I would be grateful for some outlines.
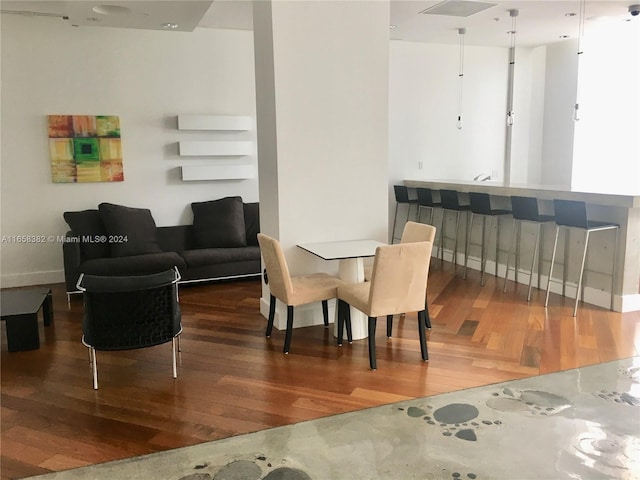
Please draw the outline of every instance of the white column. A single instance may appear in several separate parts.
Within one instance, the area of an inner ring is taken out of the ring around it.
[[[339,1],[262,1],[254,3],[254,33],[256,76],[259,180],[262,231],[281,240],[292,275],[320,270],[338,274],[338,262],[324,262],[297,248],[298,243],[369,238],[386,242],[388,226],[388,96],[389,2],[375,1]],[[317,304],[295,310],[295,326],[322,323],[321,306]],[[286,311],[279,304],[275,326],[284,329]],[[262,312],[266,315],[268,304],[268,287],[263,287]]]

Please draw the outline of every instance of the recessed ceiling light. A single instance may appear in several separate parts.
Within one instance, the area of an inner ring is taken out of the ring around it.
[[[560,35],[559,38],[563,39],[570,38],[570,36],[568,35]]]
[[[390,25],[389,27],[390,29],[394,29],[398,26],[394,25]]]
[[[118,15],[127,14],[131,13],[131,9],[123,6],[113,5],[98,5],[100,6],[93,7],[92,10],[97,13],[104,15]]]
[[[174,23],[166,23],[162,24],[162,27],[166,29],[176,29],[178,28],[178,24]]]
[[[565,16],[568,17],[573,17],[577,15],[577,14],[573,12],[568,12],[570,13],[565,13]]]

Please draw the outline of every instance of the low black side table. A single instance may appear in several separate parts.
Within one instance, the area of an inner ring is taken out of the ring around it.
[[[37,319],[39,311],[42,307],[44,326],[50,326],[53,320],[53,313],[51,289],[34,287],[25,289],[7,290],[0,292],[0,310],[1,320],[6,322],[7,343],[9,352],[38,349],[40,345]]]

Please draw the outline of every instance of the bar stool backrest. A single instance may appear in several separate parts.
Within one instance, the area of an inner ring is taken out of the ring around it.
[[[444,189],[440,191],[442,207],[445,209],[454,210],[460,210],[460,205],[458,196],[458,192],[454,190],[448,190]]]
[[[492,211],[490,201],[490,196],[486,193],[470,192],[469,194],[470,206],[471,212],[475,214],[487,215],[491,215]]]
[[[531,197],[511,196],[511,201],[513,216],[515,219],[522,220],[539,221],[539,215],[537,198]]]
[[[433,207],[434,205],[432,190],[428,188],[418,187],[420,188],[416,188],[418,203],[421,206],[429,207]]]
[[[395,194],[396,202],[401,203],[409,203],[408,187],[407,187],[403,185],[394,185],[394,190]]]
[[[579,201],[554,199],[555,218],[558,225],[587,229],[589,226],[585,202]]]

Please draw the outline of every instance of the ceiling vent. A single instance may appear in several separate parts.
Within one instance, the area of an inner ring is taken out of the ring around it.
[[[420,12],[421,14],[450,16],[459,17],[468,17],[497,5],[496,3],[490,3],[473,1],[455,0],[445,0]]]

